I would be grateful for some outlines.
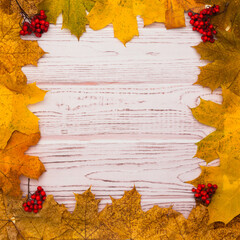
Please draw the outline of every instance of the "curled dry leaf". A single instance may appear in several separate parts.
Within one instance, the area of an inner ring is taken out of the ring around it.
[[[39,4],[39,10],[43,10],[46,12],[47,18],[50,23],[52,23],[56,24],[57,17],[62,13],[63,15],[63,21],[62,28],[65,28],[70,30],[72,34],[73,34],[79,39],[82,34],[86,31],[86,25],[88,22],[86,15],[92,8],[95,2],[95,0],[70,0],[72,1],[66,0],[44,0],[43,2]]]
[[[220,158],[220,166],[216,167],[202,167],[202,172],[200,176],[194,180],[189,182],[190,183],[196,186],[200,183],[214,182],[218,185],[218,189],[209,207],[210,222],[220,221],[227,223],[240,213],[240,207],[239,203],[240,193],[240,175],[239,171],[240,167],[240,158],[239,154],[240,150],[240,97],[236,95],[227,89],[223,89],[223,103],[219,104],[209,101],[201,100],[200,105],[192,110],[193,115],[199,122],[216,128],[216,130],[198,143],[197,144],[198,147],[196,157],[202,158],[208,163],[215,159]]]
[[[212,91],[221,86],[229,89],[236,94],[240,96],[240,38],[237,38],[234,33],[226,32],[222,32],[218,31],[217,40],[214,44],[208,43],[200,43],[198,46],[194,47],[201,56],[201,59],[212,61],[205,66],[201,67],[200,66],[201,72],[196,83],[202,85],[202,86],[211,88]]]
[[[101,29],[112,23],[114,30],[114,36],[120,40],[124,44],[131,40],[134,36],[138,36],[138,28],[136,16],[139,15],[144,19],[144,24],[148,25],[154,22],[164,22],[167,28],[171,28],[184,27],[185,25],[184,11],[188,10],[188,9],[201,6],[201,4],[197,4],[194,0],[187,1],[183,0],[178,1],[174,0],[127,0],[123,1],[101,0],[97,0],[96,3],[91,11],[88,16],[90,27],[95,30]]]

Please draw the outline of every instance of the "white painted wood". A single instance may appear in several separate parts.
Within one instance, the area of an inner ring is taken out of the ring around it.
[[[40,119],[42,138],[38,145],[29,149],[28,154],[39,156],[44,163],[47,170],[38,181],[32,181],[32,191],[38,183],[45,188],[48,194],[53,194],[60,203],[65,203],[71,211],[74,206],[73,192],[81,193],[91,185],[93,191],[98,197],[103,199],[101,206],[110,201],[109,195],[118,198],[122,195],[124,190],[130,190],[134,184],[142,195],[142,205],[145,210],[157,204],[163,207],[174,205],[174,209],[182,212],[186,217],[194,204],[190,185],[183,183],[196,177],[200,172],[198,165],[204,162],[199,159],[193,159],[196,149],[195,143],[214,130],[197,122],[192,116],[189,107],[195,107],[199,102],[199,95],[203,98],[221,102],[221,93],[218,89],[212,94],[210,90],[193,84],[196,80],[199,73],[198,66],[205,65],[191,46],[197,45],[201,37],[188,27],[180,29],[166,30],[162,24],[156,24],[143,28],[139,19],[140,37],[134,38],[125,48],[118,40],[113,38],[113,30],[111,26],[99,31],[94,31],[89,28],[79,42],[65,30],[60,31],[61,16],[56,26],[51,25],[49,32],[42,37],[39,41],[40,46],[48,53],[39,61],[39,67],[28,66],[23,68],[30,82],[36,81],[38,86],[49,91],[44,102],[29,107]],[[22,177],[22,188],[26,194],[26,179]],[[25,39],[34,39],[34,37],[25,37]],[[217,160],[213,164],[218,164]]]

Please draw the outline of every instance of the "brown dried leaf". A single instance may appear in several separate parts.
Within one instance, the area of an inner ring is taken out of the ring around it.
[[[38,4],[43,0],[18,0],[19,3],[22,8],[30,17],[38,13]],[[0,5],[0,9],[4,12],[8,14],[16,13],[20,13],[21,11],[18,5],[17,4],[16,0],[1,0]]]

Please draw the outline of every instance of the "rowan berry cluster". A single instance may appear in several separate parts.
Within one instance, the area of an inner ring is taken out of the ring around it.
[[[198,15],[198,13],[188,12],[188,16],[191,18],[190,23],[193,27],[192,30],[194,31],[198,31],[202,36],[201,38],[203,42],[207,42],[208,41],[212,43],[214,43],[215,40],[213,36],[217,34],[217,32],[214,28],[214,27],[210,22],[210,20],[211,16],[216,15],[218,12],[219,14],[220,9],[219,5],[214,5],[212,6],[202,10]]]
[[[46,15],[43,9],[42,11],[41,9],[40,14],[35,15],[32,19],[27,19],[29,20],[24,21],[22,28],[21,32],[20,30],[20,35],[24,35],[23,36],[28,34],[29,35],[33,33],[34,33],[36,37],[41,37],[43,33],[47,32],[49,27],[49,22],[46,21],[47,16]]]
[[[218,187],[216,184],[212,185],[211,183],[208,183],[206,187],[205,184],[198,184],[198,187],[196,188],[192,188],[192,192],[194,193],[195,199],[203,204],[208,206],[210,204],[212,196],[214,195]]]
[[[23,203],[23,205],[24,211],[28,212],[32,212],[37,213],[42,209],[42,205],[46,198],[46,194],[42,187],[40,186],[38,186],[37,189],[34,194],[31,195],[31,198],[28,199],[27,202]]]

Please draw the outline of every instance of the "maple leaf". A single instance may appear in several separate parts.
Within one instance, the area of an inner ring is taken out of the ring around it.
[[[65,239],[98,239],[98,232],[100,225],[98,217],[99,217],[98,208],[98,207],[100,200],[95,199],[95,195],[93,194],[92,193],[90,188],[82,194],[75,194],[76,204],[75,208],[73,212],[74,213],[65,212],[63,216],[63,221],[69,228],[69,230],[60,238]]]
[[[25,41],[21,39],[19,34],[21,17],[16,14],[8,15],[0,11],[1,18],[0,19],[0,80],[0,84],[3,84],[10,89],[16,91],[21,92],[22,88],[25,88],[26,82],[27,81],[25,76],[21,70],[21,66],[22,67],[29,64],[36,65],[39,58],[43,56],[44,52],[38,45],[37,41]]]
[[[229,90],[223,88],[222,92],[223,100],[223,104],[217,104],[213,102],[201,99],[200,105],[197,107],[192,109],[193,116],[200,122],[206,125],[208,125],[216,128],[216,130],[212,133],[199,142],[197,144],[198,148],[195,156],[199,158],[203,159],[208,163],[217,158],[219,153],[226,153],[228,152],[230,156],[232,151],[239,152],[240,150],[240,97],[233,93]],[[236,142],[237,144],[233,144]]]
[[[240,96],[240,39],[235,36],[234,33],[226,32],[222,32],[218,31],[218,40],[214,44],[208,43],[200,43],[198,46],[194,47],[201,56],[201,59],[212,61],[212,63],[208,63],[206,66],[200,67],[201,72],[196,83],[194,84],[199,84],[205,87],[209,87],[212,91],[213,90],[221,86],[229,89],[236,94]]]
[[[4,193],[16,196],[21,194],[20,187],[20,183],[19,176],[23,175],[30,178],[38,179],[41,174],[46,170],[38,157],[30,156],[24,154],[30,146],[37,144],[40,138],[40,133],[30,134],[32,135],[26,135],[18,132],[14,132],[11,137],[5,149],[0,151],[0,186]]]
[[[135,225],[133,233],[133,238],[131,239],[142,240],[149,239],[154,240],[163,239],[161,240],[170,239],[182,239],[187,238],[186,220],[181,213],[176,212],[171,208],[160,208],[159,206],[155,206],[149,210],[145,214],[144,212],[144,217],[140,218]]]
[[[18,0],[19,4],[30,17],[38,13],[38,10],[37,5],[43,0]],[[21,10],[16,1],[17,0],[1,0],[0,5],[0,10],[1,8],[3,12],[6,13],[10,14],[19,12],[20,14]]]
[[[237,239],[240,235],[240,216],[238,216],[226,225],[219,223],[207,224],[209,217],[207,207],[200,205],[192,209],[188,219],[185,219],[182,214],[175,211],[171,208],[162,208],[155,206],[146,212],[142,212],[139,207],[140,195],[135,189],[125,192],[124,196],[119,200],[114,199],[112,204],[106,206],[102,212],[98,213],[98,206],[99,202],[92,193],[90,189],[82,194],[76,194],[76,207],[73,213],[69,213],[65,207],[56,203],[53,196],[49,195],[44,203],[42,210],[37,214],[25,212],[22,207],[23,200],[19,199],[15,199],[8,196],[3,196],[1,191],[0,193],[0,232],[1,239],[40,239],[44,240],[61,239],[90,239],[101,240],[114,239],[125,240],[129,239],[136,240],[147,240],[145,239],[158,240],[172,239],[176,240],[185,239],[191,240],[200,239],[218,240],[227,239]],[[111,228],[106,228],[105,222]],[[134,218],[134,211],[137,215]]]
[[[38,118],[31,112],[27,109],[27,105],[36,103],[43,100],[46,92],[38,88],[35,83],[24,86],[26,87],[22,89],[22,93],[18,93],[10,90],[6,87],[0,84],[0,100],[1,104],[0,107],[0,111],[2,114],[0,120],[0,149],[4,149],[8,141],[14,131],[18,131],[22,133],[29,134],[27,135],[34,133],[39,132],[38,122]]]
[[[166,28],[171,28],[184,27],[185,25],[184,10],[188,10],[189,8],[198,7],[202,4],[198,4],[193,0],[186,1],[182,0],[178,1],[174,0],[125,0],[123,1],[119,0],[115,1],[109,0],[97,0],[96,3],[90,12],[88,16],[89,24],[92,29],[97,30],[101,29],[112,23],[114,30],[114,36],[120,40],[124,44],[131,40],[134,36],[139,36],[137,23],[136,16],[139,15],[144,19],[144,24],[148,25],[154,22],[165,22]]]
[[[240,178],[239,169],[240,165],[239,156],[235,154],[232,156],[228,154],[223,154],[219,153],[219,157],[221,162],[220,166],[216,167],[207,167],[201,166],[201,171],[202,169],[201,175],[197,178],[193,180],[188,182],[196,187],[198,183],[207,183],[212,181],[218,185],[218,188],[213,198],[211,203],[208,208],[210,218],[209,223],[220,221],[226,223],[230,221],[240,213],[240,206],[239,202],[240,192]]]
[[[92,8],[95,2],[95,0],[71,0],[73,1],[65,0],[44,0],[43,2],[39,4],[39,9],[43,9],[46,13],[48,21],[51,23],[57,24],[56,23],[57,18],[62,12],[63,16],[63,20],[62,29],[66,28],[70,30],[72,34],[73,34],[79,39],[82,34],[86,31],[86,27],[85,27],[88,22],[86,15],[87,15],[87,11],[89,12]]]
[[[45,201],[41,210],[38,214],[33,213],[25,212],[22,206],[23,200],[16,202],[7,207],[7,212],[8,210],[10,216],[15,219],[15,225],[18,231],[19,239],[41,239],[46,240],[55,239],[62,235],[67,229],[62,222],[62,216],[65,211],[68,211],[64,205],[59,205],[54,199],[52,195],[48,195]]]
[[[134,228],[139,220],[144,217],[144,213],[141,207],[141,195],[137,191],[135,187],[129,191],[125,191],[124,196],[120,199],[115,199],[111,197],[112,204],[105,207],[100,214],[100,220],[103,225],[112,232],[119,237],[115,239],[133,239]],[[102,239],[107,239],[103,231]]]
[[[234,240],[237,239],[240,235],[239,221],[239,217],[237,217],[230,222],[230,223],[226,225],[220,222],[209,224],[209,217],[208,208],[210,207],[206,207],[202,205],[198,205],[197,207],[193,208],[187,220],[187,228],[186,226],[187,238],[185,239],[200,239],[205,240],[203,239],[214,240],[230,239]]]
[[[200,105],[192,110],[194,116],[199,122],[216,128],[216,130],[197,144],[198,148],[196,156],[205,160],[207,163],[219,157],[220,159],[220,166],[216,167],[202,167],[202,172],[200,176],[194,180],[189,182],[195,186],[199,183],[204,183],[213,182],[218,185],[218,189],[209,208],[210,219],[209,222],[220,221],[227,223],[234,217],[240,213],[240,206],[239,202],[240,194],[240,175],[239,171],[240,165],[240,158],[239,154],[240,150],[240,97],[228,90],[223,88],[223,102],[221,105],[209,101],[201,100]]]

